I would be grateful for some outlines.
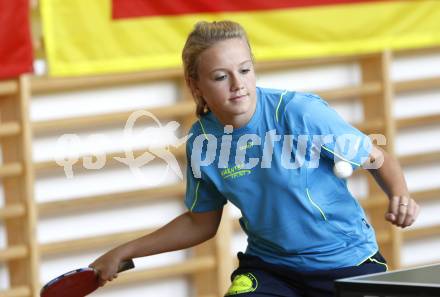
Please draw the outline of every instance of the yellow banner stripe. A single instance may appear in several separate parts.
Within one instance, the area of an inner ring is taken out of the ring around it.
[[[386,49],[400,49],[440,45],[440,1],[431,0],[409,1],[392,1],[295,9],[285,9],[244,13],[202,14],[162,17],[151,17],[117,20],[111,18],[111,0],[42,0],[41,4],[47,56],[51,75],[64,76],[109,73],[180,67],[180,53],[187,35],[197,21],[228,19],[240,22],[248,32],[257,60],[273,60],[374,52]]]

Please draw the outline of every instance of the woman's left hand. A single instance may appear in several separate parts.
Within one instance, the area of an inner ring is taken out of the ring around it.
[[[418,216],[420,211],[420,207],[415,200],[407,196],[393,196],[389,201],[389,206],[388,211],[385,215],[385,219],[395,225],[404,228],[410,226],[414,223]]]

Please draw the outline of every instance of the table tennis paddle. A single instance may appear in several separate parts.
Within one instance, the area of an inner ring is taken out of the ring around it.
[[[41,290],[40,297],[83,297],[95,291],[99,286],[99,282],[98,275],[93,268],[87,267],[89,268],[82,268],[73,270],[55,278],[46,284]],[[134,264],[132,260],[122,261],[117,272],[122,272],[134,268]]]

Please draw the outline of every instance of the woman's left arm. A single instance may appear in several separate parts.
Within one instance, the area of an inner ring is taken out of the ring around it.
[[[415,200],[410,197],[408,189],[403,172],[399,163],[395,158],[385,151],[374,145],[370,155],[365,168],[369,168],[368,164],[382,164],[378,169],[368,169],[379,185],[389,198],[389,206],[386,214],[385,215],[385,219],[395,225],[403,228],[412,225],[417,218],[420,210],[420,207]]]

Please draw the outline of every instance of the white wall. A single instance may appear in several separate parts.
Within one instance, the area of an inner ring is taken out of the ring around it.
[[[412,153],[436,151],[440,151],[440,123],[429,127],[404,129],[397,135],[396,148],[396,154],[401,155]],[[423,115],[436,114],[440,113],[440,89],[397,95],[395,106],[395,117],[399,118],[403,118],[416,115]],[[392,68],[392,77],[395,81],[440,75],[440,54],[429,54],[419,58],[412,57],[398,58]],[[440,239],[439,237],[421,241],[406,242],[402,250],[402,265],[415,265],[419,263],[436,262],[440,261]],[[440,185],[440,160],[431,164],[423,166],[413,166],[404,168],[410,190],[414,191],[432,188],[438,188]],[[418,220],[411,228],[416,228],[424,226],[437,225],[440,223],[440,218],[438,214],[440,210],[440,203],[437,202],[421,203],[422,210]]]
[[[171,83],[144,84],[87,91],[63,93],[33,97],[31,107],[31,117],[33,121],[124,110],[138,109],[169,104],[177,100],[177,91]],[[60,217],[41,218],[38,224],[38,241],[42,243],[157,226],[163,224],[185,210],[181,202],[168,201],[163,203],[131,204],[111,210],[96,211]],[[142,171],[145,178],[141,179],[133,175],[127,167],[105,168],[96,171],[74,172],[74,178],[70,179],[58,174],[37,175],[35,190],[36,201],[41,202],[139,188],[173,182],[178,178],[167,172],[163,162],[156,166],[147,165]],[[296,90],[319,90],[356,84],[360,81],[359,68],[353,64],[335,66],[311,67],[290,71],[258,75],[258,85]],[[114,151],[124,148],[123,124],[109,129],[80,131],[81,146],[57,147],[57,140],[61,134],[37,135],[34,141],[33,157],[35,161],[49,160],[61,152],[71,156],[80,153]],[[167,281],[142,283],[110,290],[102,289],[93,296],[144,296],[153,295],[167,297],[190,296],[191,290],[185,278],[175,278]],[[399,155],[440,149],[440,126],[399,131],[395,149]],[[397,118],[440,112],[439,90],[398,95],[394,113]],[[440,54],[421,57],[397,58],[392,68],[392,76],[395,81],[440,74]],[[41,277],[42,283],[68,270],[87,265],[104,250],[42,258]],[[440,253],[434,252],[440,248],[440,239],[405,244],[402,251],[404,265],[440,260]],[[404,168],[411,191],[440,186],[440,162],[421,167]],[[178,262],[189,256],[183,251],[136,260],[137,267],[151,267]],[[424,203],[420,218],[413,228],[439,223],[440,203]],[[348,101],[332,105],[350,122],[362,121],[362,106]],[[148,140],[154,141],[155,136],[147,137],[143,126],[139,126],[130,140],[135,146],[142,147],[148,145]],[[350,180],[350,187],[357,196],[364,196],[366,191],[365,180],[359,178]],[[231,255],[245,249],[245,237],[240,233],[234,237]],[[4,266],[0,270],[0,289],[8,286]],[[99,132],[107,138],[100,141],[88,137]],[[0,227],[0,248],[5,246],[4,230]],[[164,131],[164,140],[169,142],[172,137]],[[239,211],[231,206],[234,216],[239,217]],[[3,204],[3,194],[0,190],[0,205]]]

